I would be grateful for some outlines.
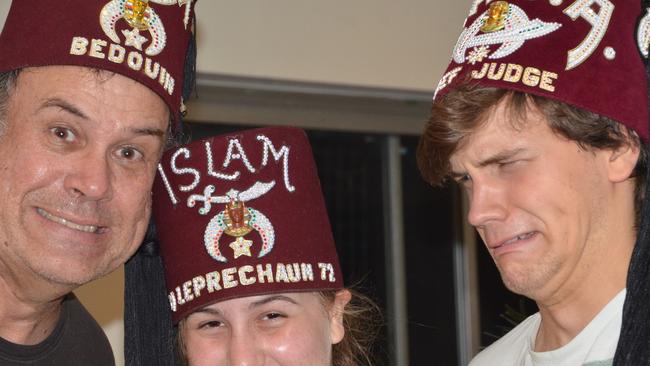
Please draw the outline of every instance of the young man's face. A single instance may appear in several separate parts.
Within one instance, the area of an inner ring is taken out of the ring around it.
[[[142,240],[150,215],[150,191],[159,157],[162,151],[169,118],[168,109],[162,99],[146,87],[124,76],[72,66],[53,66],[22,70],[10,97],[4,130],[0,137],[0,262],[16,274],[25,274],[61,285],[74,287],[114,270],[133,253]]]
[[[464,141],[450,159],[454,177],[467,189],[470,205],[468,220],[478,231],[496,264],[507,287],[513,291],[537,300],[551,296],[560,288],[570,289],[598,271],[597,266],[608,265],[604,255],[619,238],[612,238],[612,233],[621,232],[620,227],[629,228],[629,237],[634,233],[633,194],[634,182],[626,176],[633,169],[638,153],[628,151],[624,162],[611,150],[587,150],[551,131],[545,119],[537,110],[529,109],[524,123],[512,125],[503,101],[494,110],[486,121]],[[626,200],[627,214],[612,218],[615,207],[622,200]],[[625,194],[619,189],[625,184]],[[624,164],[627,174],[620,170]]]

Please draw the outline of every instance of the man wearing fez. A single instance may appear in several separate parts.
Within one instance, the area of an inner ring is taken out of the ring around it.
[[[180,117],[185,76],[193,66],[190,48],[194,0],[17,0],[12,3],[0,41],[0,364],[71,365],[113,365],[114,361],[110,347],[100,328],[71,292],[79,286],[111,272],[133,254],[143,238],[150,216],[150,192],[159,158]]]
[[[647,58],[650,23],[637,1],[607,0],[564,1],[560,0],[474,1],[452,56],[452,62],[437,87],[430,118],[418,147],[418,163],[424,178],[436,185],[450,177],[463,187],[469,198],[468,222],[477,229],[509,290],[533,299],[540,310],[474,358],[470,365],[650,365],[648,266],[650,246],[647,239],[648,213],[642,212],[645,192],[648,131],[647,84],[643,58]]]

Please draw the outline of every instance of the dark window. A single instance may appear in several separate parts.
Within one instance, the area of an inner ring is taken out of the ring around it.
[[[402,173],[404,229],[407,270],[410,357],[411,365],[434,365],[449,366],[458,364],[455,307],[453,253],[454,233],[458,223],[453,213],[456,194],[456,187],[452,185],[434,188],[424,182],[417,169],[415,155],[418,137],[402,137]]]

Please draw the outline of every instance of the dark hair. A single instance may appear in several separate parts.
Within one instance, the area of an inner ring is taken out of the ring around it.
[[[6,121],[6,116],[8,105],[9,98],[14,87],[15,87],[18,76],[21,70],[16,70],[5,72],[0,73],[0,131],[1,133],[4,129]]]
[[[450,172],[450,158],[463,140],[484,123],[495,106],[503,100],[507,101],[508,112],[511,116],[510,120],[514,127],[521,128],[525,122],[526,113],[532,108],[537,108],[545,117],[550,128],[557,134],[575,142],[583,149],[615,149],[628,144],[640,147],[640,154],[633,175],[636,179],[635,202],[637,226],[644,197],[646,179],[647,152],[636,133],[624,125],[604,116],[554,100],[525,93],[503,89],[467,84],[460,86],[433,103],[430,118],[420,139],[417,154],[418,167],[425,180],[434,185],[442,184],[447,178]]]
[[[347,289],[352,295],[350,300],[344,309],[342,316],[345,335],[339,343],[333,345],[332,352],[332,366],[370,366],[374,363],[371,353],[373,344],[377,336],[381,323],[381,311],[378,305],[368,297],[354,290]],[[183,366],[187,366],[186,348],[180,329],[184,326],[185,318],[178,325],[176,335],[176,346],[177,358]],[[320,296],[324,308],[331,306],[334,302],[337,292],[342,290],[329,290],[316,293]]]

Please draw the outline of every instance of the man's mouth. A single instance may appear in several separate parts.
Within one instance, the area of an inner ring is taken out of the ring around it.
[[[493,248],[495,249],[513,244],[519,241],[528,239],[535,235],[535,232],[533,231],[516,236],[508,240],[503,242],[495,247]]]
[[[96,234],[100,232],[101,227],[93,225],[85,225],[79,224],[63,218],[56,216],[48,212],[41,208],[37,208],[38,214],[47,219],[54,222],[58,223],[71,229],[83,232]]]

